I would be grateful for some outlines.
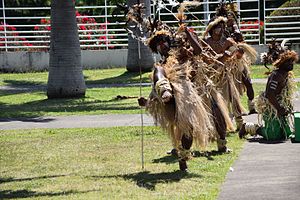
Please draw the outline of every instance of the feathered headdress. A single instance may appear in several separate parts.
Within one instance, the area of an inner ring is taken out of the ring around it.
[[[215,16],[219,16],[228,17],[229,14],[233,15],[235,19],[239,18],[239,15],[237,3],[234,3],[230,1],[227,4],[226,0],[225,1],[221,1],[217,7],[216,9],[216,13]]]
[[[214,19],[214,20],[210,22],[206,28],[205,32],[203,33],[203,37],[206,37],[211,29],[215,26],[222,22],[225,23],[227,22],[227,18],[220,16]]]
[[[280,66],[287,61],[290,61],[288,60],[295,62],[297,62],[299,58],[298,54],[295,51],[291,50],[287,50],[278,57],[280,58],[276,60],[273,64],[274,66],[278,68]]]
[[[170,45],[171,40],[172,39],[170,39],[172,35],[171,32],[163,29],[164,30],[157,31],[149,38],[147,42],[149,47],[154,53],[158,53],[157,50],[157,45],[160,43],[158,42],[164,41],[168,42]]]

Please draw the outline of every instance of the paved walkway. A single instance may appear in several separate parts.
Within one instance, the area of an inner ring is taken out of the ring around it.
[[[300,143],[292,143],[288,142],[272,144],[257,142],[247,142],[239,157],[234,164],[231,171],[227,175],[225,182],[222,186],[218,200],[274,200],[278,199],[291,200],[295,200],[300,199]],[[102,115],[80,116],[52,117],[8,119],[0,119],[0,134],[1,130],[16,129],[47,128],[103,127],[122,126],[141,126],[141,115],[136,115]],[[153,119],[144,113],[143,120],[145,126],[153,125]],[[257,122],[257,114],[244,117],[246,121]],[[299,99],[294,102],[296,111],[300,111],[300,101]]]
[[[110,114],[108,115],[93,115],[71,116],[45,117],[33,118],[26,118],[0,119],[0,130],[26,129],[39,128],[73,128],[104,127],[127,126],[141,126],[141,114]],[[143,114],[143,122],[145,126],[154,125],[153,120],[149,115]]]

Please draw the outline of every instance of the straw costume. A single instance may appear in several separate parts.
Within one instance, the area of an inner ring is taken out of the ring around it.
[[[205,103],[207,110],[210,114],[212,123],[214,126],[213,130],[218,137],[217,139],[218,149],[219,152],[226,152],[230,151],[226,145],[226,130],[233,131],[233,127],[226,104],[222,96],[215,86],[211,78],[217,74],[217,72],[214,67],[217,65],[223,65],[215,57],[215,52],[211,49],[207,49],[199,44],[205,42],[203,41],[198,42],[199,39],[196,34],[191,33],[187,28],[184,28],[187,40],[187,46],[193,46],[193,56],[189,57],[188,65],[192,66],[193,72],[192,80],[194,84],[197,88],[199,95],[201,95]]]
[[[294,51],[286,50],[286,51],[279,56],[279,57],[273,64],[275,68],[270,75],[268,79],[265,92],[259,95],[257,102],[257,107],[259,114],[259,124],[245,123],[241,129],[239,133],[240,138],[241,138],[248,134],[253,135],[261,135],[264,139],[269,140],[284,140],[288,138],[292,133],[291,128],[289,124],[289,117],[293,110],[292,102],[293,98],[293,94],[295,90],[296,85],[293,79],[293,75],[292,71],[294,62],[298,61],[298,54]]]
[[[216,68],[218,76],[217,76],[212,79],[217,88],[221,90],[224,98],[228,106],[229,111],[233,113],[236,123],[238,131],[243,123],[242,115],[245,111],[240,101],[240,92],[236,86],[235,82],[238,70],[236,63],[241,61],[236,60],[243,58],[244,50],[230,38],[226,38],[224,34],[224,30],[227,19],[223,17],[217,17],[212,20],[208,25],[203,35],[205,42],[207,42],[218,55],[218,60],[225,64],[222,66],[217,66]],[[209,32],[210,36],[206,37]]]
[[[211,74],[205,71],[210,69],[207,64],[203,61],[203,56],[208,60],[221,63],[214,58],[203,54],[196,57],[187,39],[185,31],[180,27],[177,32],[172,32],[171,30],[159,29],[149,38],[148,43],[153,52],[160,53],[163,57],[162,62],[155,67],[153,75],[153,86],[152,91],[147,101],[147,110],[169,135],[175,148],[178,152],[180,170],[187,170],[186,162],[190,157],[190,149],[193,142],[202,149],[206,147],[208,143],[217,140],[218,144],[218,150],[222,152],[227,152],[226,139],[226,129],[233,129],[226,105],[222,97],[217,91],[207,75]],[[183,18],[184,3],[180,5],[178,18],[179,20]]]
[[[169,135],[172,141],[173,145],[178,151],[180,170],[187,170],[186,162],[191,156],[190,149],[194,141],[200,148],[205,148],[210,141],[216,138],[212,131],[213,127],[211,123],[209,114],[206,110],[203,100],[194,86],[190,79],[191,67],[184,62],[182,64],[178,58],[179,57],[184,55],[175,55],[180,49],[176,49],[171,52],[167,59],[166,63],[161,65],[156,66],[153,75],[153,88],[147,102],[147,109],[154,118]]]
[[[230,65],[233,65],[232,69],[236,69],[233,72],[236,87],[242,96],[246,90],[248,100],[248,106],[249,114],[257,113],[255,109],[255,105],[253,100],[254,98],[254,91],[251,80],[250,75],[250,67],[256,60],[257,54],[254,48],[249,45],[245,43],[243,36],[240,31],[238,25],[238,21],[239,15],[238,11],[237,4],[232,2],[226,3],[226,1],[222,1],[219,5],[216,10],[216,16],[224,17],[227,19],[224,34],[225,36],[234,40],[236,44],[228,50],[232,52],[238,48],[244,51],[244,53],[240,59],[231,59]]]

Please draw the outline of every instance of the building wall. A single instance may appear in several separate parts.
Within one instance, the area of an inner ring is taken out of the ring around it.
[[[29,52],[21,51],[19,52],[0,52],[0,72],[22,72],[45,71],[48,69],[49,63],[49,52]],[[117,50],[97,51],[87,50],[82,51],[82,64],[85,69],[100,69],[121,67],[125,67],[127,60],[127,49],[121,49]],[[268,48],[266,45],[252,45],[256,48],[259,56],[262,52],[266,52]],[[297,51],[300,55],[300,45],[298,44],[292,46],[292,49]],[[258,57],[256,64],[260,64],[260,57]],[[156,60],[158,60],[160,56],[156,56]]]

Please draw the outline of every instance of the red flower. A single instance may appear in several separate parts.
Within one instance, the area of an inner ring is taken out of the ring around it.
[[[46,19],[42,19],[40,20],[41,24],[47,24],[47,20]]]
[[[81,16],[81,15],[77,10],[76,12],[76,16]]]
[[[106,36],[100,36],[99,39],[101,41],[105,41],[106,40]]]
[[[46,30],[51,31],[51,26],[46,26]]]
[[[94,18],[89,18],[88,22],[89,21],[91,23],[95,23],[96,22]]]
[[[86,30],[86,27],[82,25],[83,26],[79,26],[79,29],[82,30]]]
[[[82,17],[82,22],[85,23],[87,23],[89,20],[89,18],[85,17],[83,19]]]
[[[34,29],[35,30],[39,30],[39,26],[35,26]]]
[[[12,31],[16,31],[16,28],[12,26],[8,26],[7,29]]]
[[[106,28],[105,24],[101,24],[100,27],[101,28],[99,29],[106,30]]]
[[[260,26],[264,26],[264,22],[262,21],[260,21]]]

